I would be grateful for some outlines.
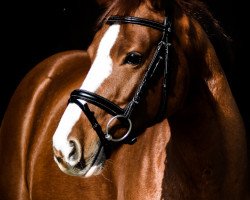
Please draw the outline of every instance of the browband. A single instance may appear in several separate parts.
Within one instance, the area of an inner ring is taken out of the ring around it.
[[[137,17],[125,16],[126,17],[116,16],[110,16],[109,18],[108,16],[106,23],[109,24],[119,24],[124,23],[135,24],[150,27],[161,31],[165,31],[167,26],[158,22],[150,20]]]

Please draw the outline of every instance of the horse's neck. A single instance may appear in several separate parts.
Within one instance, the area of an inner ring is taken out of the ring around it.
[[[182,54],[186,56],[185,65],[186,63],[189,73],[189,86],[185,101],[183,104],[183,108],[176,113],[172,118],[179,123],[186,123],[188,119],[192,131],[194,127],[207,127],[209,129],[219,128],[221,132],[229,132],[233,129],[244,131],[242,120],[237,106],[232,94],[228,83],[215,51],[207,35],[201,27],[196,21],[189,20],[186,16],[183,16],[179,23],[179,30],[180,38],[181,46],[184,46],[186,52]],[[189,33],[193,31],[193,35]]]
[[[170,117],[171,141],[168,146],[168,154],[167,171],[165,171],[165,197],[168,198],[170,193],[174,199],[179,197],[187,199],[191,196],[197,195],[197,199],[203,198],[218,199],[220,195],[225,196],[235,195],[235,197],[240,197],[245,173],[245,157],[246,149],[243,123],[236,104],[229,87],[228,83],[211,44],[208,38],[201,48],[204,55],[203,63],[187,63],[197,72],[201,72],[199,75],[195,74],[196,77],[191,78],[190,88],[182,109]],[[208,197],[206,194],[215,195]],[[175,182],[181,183],[176,186]],[[216,192],[220,188],[220,193]]]
[[[143,134],[138,137],[138,141],[132,145],[123,145],[111,158],[108,162],[109,167],[111,167],[111,171],[116,188],[117,192],[117,199],[144,199],[142,200],[160,199],[162,191],[162,182],[164,174],[165,167],[166,153],[166,146],[169,141],[170,136],[170,132],[169,127],[167,120],[166,120],[161,123],[157,124],[152,127],[149,127]]]

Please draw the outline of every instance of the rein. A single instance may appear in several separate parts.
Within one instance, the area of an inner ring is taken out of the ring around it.
[[[163,82],[163,103],[161,107],[160,112],[159,118],[163,117],[165,114],[167,94],[167,83],[168,63],[169,45],[170,47],[169,39],[169,35],[171,32],[171,24],[168,18],[165,19],[163,24],[151,20],[135,17],[128,16],[124,17],[116,16],[110,16],[105,22],[110,25],[115,24],[135,24],[145,26],[156,29],[163,32],[161,40],[158,44],[152,60],[141,82],[136,91],[135,95],[125,108],[122,108],[114,103],[103,97],[99,95],[86,90],[78,89],[72,92],[69,99],[69,103],[74,103],[78,105],[82,110],[90,122],[93,128],[99,137],[101,141],[101,143],[105,146],[116,143],[121,144],[132,144],[136,141],[136,137],[132,137],[131,133],[132,127],[132,122],[130,118],[136,106],[139,105],[144,96],[145,93],[148,88],[150,81],[159,67],[160,63],[164,61]],[[108,113],[113,116],[107,124],[106,129],[105,134],[95,117],[93,112],[89,108],[87,103],[83,104],[80,100],[83,100],[100,108],[104,110]],[[128,128],[127,132],[123,136],[119,138],[114,138],[110,133],[110,124],[117,118],[122,124],[126,124]]]

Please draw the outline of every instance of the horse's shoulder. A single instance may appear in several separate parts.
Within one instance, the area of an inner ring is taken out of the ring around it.
[[[55,80],[61,77],[63,77],[67,76],[69,72],[71,74],[84,68],[89,68],[90,64],[90,60],[87,52],[86,51],[78,50],[70,50],[72,51],[68,51],[60,52],[50,56],[39,63],[30,71],[25,78],[32,79],[36,79],[39,77],[43,78],[46,77]]]
[[[70,50],[72,51],[67,51],[54,54],[43,60],[31,69],[23,79],[20,83],[15,93],[18,93],[20,91],[24,91],[27,93],[32,90],[33,92],[38,89],[42,89],[42,87],[50,85],[58,88],[61,83],[61,86],[67,84],[67,80],[71,78],[71,81],[77,80],[79,74],[83,74],[88,71],[90,64],[90,60],[88,55],[86,51],[76,50]]]
[[[88,70],[90,65],[90,60],[88,55],[86,51],[74,50],[70,51],[67,51],[54,54],[45,59],[32,68],[22,80],[13,94],[10,101],[4,117],[6,119],[12,118],[12,121],[16,121],[13,118],[13,113],[25,117],[22,115],[29,113],[34,113],[41,112],[36,109],[41,109],[53,103],[54,104],[55,99],[64,99],[69,95],[71,91],[79,86]],[[18,122],[21,119],[17,119]]]

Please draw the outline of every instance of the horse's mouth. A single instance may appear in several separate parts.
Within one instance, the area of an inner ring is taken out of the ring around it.
[[[96,154],[95,155],[94,159],[92,160],[92,164],[89,165],[88,169],[83,176],[85,177],[89,177],[93,175],[97,175],[100,174],[103,168],[104,163],[105,159],[104,147],[102,146],[100,146]]]
[[[97,175],[100,174],[103,168],[106,157],[105,158],[104,148],[101,144],[96,151],[96,152],[93,157],[86,162],[84,159],[81,159],[76,165],[72,166],[67,163],[63,162],[57,162],[59,161],[55,159],[56,162],[60,169],[65,173],[72,176],[76,176],[89,177],[93,175]]]

